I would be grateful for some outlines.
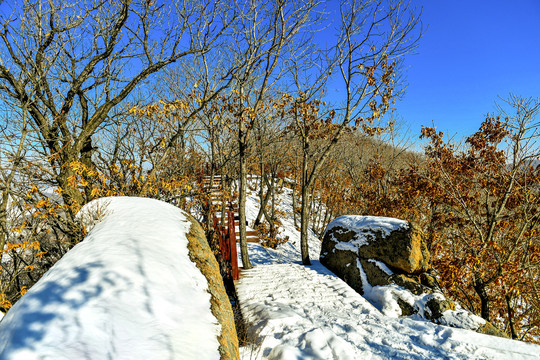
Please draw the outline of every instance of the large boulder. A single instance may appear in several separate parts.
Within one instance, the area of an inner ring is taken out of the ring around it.
[[[359,259],[375,259],[383,262],[392,269],[411,274],[419,274],[430,270],[430,255],[420,230],[409,222],[393,218],[355,215],[350,215],[337,218],[328,225],[323,241],[321,252],[321,262],[327,263],[331,268],[347,262],[338,259],[343,257],[348,259],[351,255]]]
[[[101,199],[83,208],[84,219],[96,223],[85,239],[71,250],[46,273],[14,306],[0,322],[0,359],[107,359],[239,359],[239,353],[232,309],[220,276],[219,267],[209,247],[199,224],[185,212],[171,205],[152,199],[120,197]]]
[[[435,277],[430,274],[430,255],[420,230],[413,223],[393,218],[349,215],[340,217],[331,222],[326,229],[321,249],[320,262],[338,276],[385,314],[389,316],[411,316],[444,325],[463,328],[498,336],[506,336],[504,332],[499,331],[492,325],[481,318],[467,311],[445,297]]]

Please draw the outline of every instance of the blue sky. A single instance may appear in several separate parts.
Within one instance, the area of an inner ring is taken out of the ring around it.
[[[495,112],[495,101],[500,101],[499,96],[505,98],[511,93],[525,97],[540,97],[540,0],[410,0],[414,6],[423,7],[422,22],[426,30],[415,55],[407,59],[407,76],[408,88],[403,100],[397,103],[398,115],[410,129],[413,135],[419,134],[422,125],[431,126],[433,121],[438,129],[450,135],[456,134],[458,138],[476,131],[487,114]]]

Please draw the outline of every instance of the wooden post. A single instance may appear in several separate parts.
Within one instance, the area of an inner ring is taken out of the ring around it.
[[[232,273],[230,263],[230,253],[227,235],[224,230],[224,229],[220,224],[217,218],[214,213],[213,218],[214,226],[214,230],[217,235],[218,239],[220,254],[219,263],[220,261],[220,266],[225,273],[226,276],[232,277]]]
[[[235,229],[234,212],[230,211],[228,213],[228,238],[230,253],[230,259],[231,269],[233,280],[238,280],[239,278],[238,260],[237,255],[236,238]]]

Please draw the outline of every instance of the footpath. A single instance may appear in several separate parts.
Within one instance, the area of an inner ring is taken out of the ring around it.
[[[260,262],[252,269],[243,271],[237,286],[237,292],[244,319],[258,335],[258,344],[242,349],[242,359],[319,359],[323,360],[336,359],[507,359],[538,359],[537,346],[480,334],[470,331],[441,326],[428,322],[402,318],[392,318],[385,316],[344,282],[315,260],[309,268],[293,261],[287,263],[282,255],[277,263],[272,259],[271,252],[257,244],[250,244],[250,250]]]
[[[276,249],[263,248],[259,243],[247,243],[251,262],[254,268],[242,271],[241,278],[236,283],[238,299],[243,316],[251,333],[258,334],[254,345],[241,348],[241,360],[273,359],[288,360],[408,359],[412,360],[433,359],[501,359],[540,360],[540,346],[479,334],[475,332],[442,326],[412,318],[399,318],[386,316],[338,277],[318,262],[322,242],[312,232],[308,233],[309,252],[313,264],[307,267],[300,264],[300,235],[293,218],[292,190],[285,188],[278,195],[277,203],[281,211],[290,215],[281,217],[280,236],[290,240]],[[256,218],[259,206],[257,195],[250,193],[246,202],[247,218],[250,223]],[[242,266],[240,258],[237,263]]]

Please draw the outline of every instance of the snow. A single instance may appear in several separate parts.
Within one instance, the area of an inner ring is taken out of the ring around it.
[[[397,300],[400,298],[412,306],[415,301],[409,296],[405,296],[405,298],[400,297],[400,288],[396,286],[371,286],[368,281],[367,277],[359,260],[357,258],[357,263],[356,265],[359,270],[363,286],[363,297],[367,300],[385,315],[389,317],[397,318],[403,314],[398,304]]]
[[[385,273],[388,275],[392,275],[393,273],[387,266],[387,265],[380,261],[373,259],[368,259],[368,261],[373,263],[380,269]]]
[[[443,325],[455,327],[459,327],[464,329],[468,329],[475,330],[486,323],[484,319],[469,312],[461,308],[460,304],[456,304],[456,310],[448,310],[444,312],[442,316],[438,321]]]
[[[328,225],[327,230],[328,231],[335,227],[341,227],[352,230],[358,233],[365,232],[374,232],[378,231],[387,236],[392,231],[403,229],[407,229],[409,225],[407,221],[386,217],[351,215],[345,215],[337,218]]]
[[[77,245],[49,270],[5,316],[0,323],[0,359],[196,359],[219,359],[217,336],[220,332],[220,327],[210,310],[210,298],[206,279],[189,259],[186,234],[192,226],[182,211],[175,207],[156,200],[124,197],[103,199],[88,205],[87,214],[92,213],[92,206],[105,210],[94,220],[95,225],[84,241]]]
[[[190,226],[183,213],[174,207],[154,200],[131,198],[109,198],[89,205],[81,216],[91,231],[87,238],[54,266],[8,313],[0,323],[0,359],[218,359],[219,355],[216,336],[220,329],[210,310],[206,280],[189,259],[185,234]],[[278,207],[287,214],[280,229],[280,236],[289,236],[289,241],[274,250],[252,243],[247,244],[254,269],[244,270],[236,288],[243,315],[255,337],[253,344],[240,348],[242,360],[269,359],[344,359],[540,359],[540,346],[484,335],[471,331],[434,324],[419,317],[400,317],[394,305],[398,296],[417,307],[429,300],[429,295],[415,297],[398,286],[365,288],[365,296],[361,296],[319,262],[320,240],[310,231],[309,236],[311,266],[300,265],[299,234],[294,225],[289,189],[278,195]],[[248,220],[252,223],[257,213],[257,197],[250,193],[247,203]],[[459,306],[455,312],[445,312],[445,321],[463,323]],[[374,226],[386,220],[372,218]],[[381,263],[375,263],[384,271],[390,271]]]
[[[350,230],[356,232],[355,238],[347,242],[339,242],[332,233],[332,240],[337,243],[334,249],[356,252],[359,247],[369,244],[369,242],[375,239],[374,233],[380,233],[384,236],[388,236],[393,231],[401,229],[407,229],[409,225],[407,221],[392,218],[372,216],[350,215],[345,215],[337,218],[330,223],[326,229],[327,232],[334,228],[338,227]],[[342,229],[336,229],[335,232],[341,233]]]
[[[252,330],[258,332],[258,343],[242,349],[243,359],[386,359],[538,359],[540,346],[483,335],[467,330],[446,327],[428,322],[389,317],[381,313],[363,297],[357,293],[318,262],[314,261],[312,266],[306,267],[296,263],[259,265],[250,270],[245,271],[237,286],[239,299],[245,319],[252,324]]]
[[[289,188],[278,196],[278,207],[289,215],[282,220],[281,233],[289,236],[289,242],[273,250],[249,242],[248,247],[253,269],[243,271],[237,286],[237,290],[242,313],[252,332],[257,334],[255,342],[241,349],[242,360],[267,359],[295,360],[300,359],[470,359],[540,359],[540,346],[481,334],[468,330],[433,324],[420,316],[400,317],[401,310],[397,304],[398,297],[413,305],[423,314],[426,302],[438,294],[425,294],[417,296],[397,285],[368,287],[364,288],[364,296],[359,295],[343,281],[323,266],[312,249],[320,252],[321,241],[311,232],[308,238],[312,266],[300,265],[299,231],[295,227],[292,218],[292,207]],[[336,219],[330,226],[355,226],[356,232],[384,231],[388,227],[398,229],[408,226],[407,222],[395,219],[360,216],[348,216]],[[465,311],[457,306],[455,311],[445,311],[442,321],[469,329],[477,328],[484,320]],[[252,221],[257,214],[258,204],[256,195],[249,195],[247,205],[248,220]],[[382,262],[374,261],[385,272],[392,273]]]

